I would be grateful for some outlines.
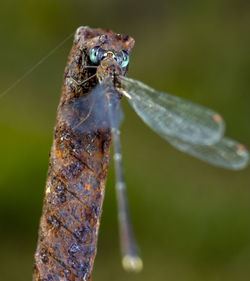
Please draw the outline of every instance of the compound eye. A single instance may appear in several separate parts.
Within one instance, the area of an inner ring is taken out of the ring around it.
[[[100,52],[101,48],[100,46],[96,46],[92,48],[89,53],[89,57],[92,62],[96,64],[99,62],[100,58]]]
[[[129,62],[129,55],[124,51],[122,51],[122,59],[121,66],[122,68],[127,66]]]

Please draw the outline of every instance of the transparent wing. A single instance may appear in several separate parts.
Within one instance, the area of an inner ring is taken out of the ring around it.
[[[107,101],[105,93],[105,88],[101,85],[97,85],[89,94],[78,97],[72,99],[68,102],[63,104],[60,109],[60,113],[61,123],[68,127],[72,129],[75,133],[80,134],[90,133],[102,129],[108,129],[110,126],[109,121],[107,117]]]
[[[178,149],[202,160],[213,165],[229,169],[237,170],[245,168],[249,162],[249,154],[245,147],[241,144],[230,138],[224,137],[218,142],[214,144],[210,145],[203,145],[185,142],[177,138],[172,137],[168,137],[169,143]]]
[[[121,91],[124,91],[126,96],[130,96],[129,101],[132,106],[137,113],[143,120],[147,124],[156,132],[164,138],[168,140],[168,136],[177,137],[186,142],[202,144],[212,144],[218,142],[223,136],[225,127],[222,117],[216,112],[183,99],[166,93],[159,92],[136,80],[125,77],[120,77],[121,85]]]
[[[111,127],[111,122],[114,127],[118,127],[123,120],[123,116],[122,109],[119,109],[119,99],[118,94],[114,88],[108,84],[102,83],[93,88],[91,92],[82,96],[71,98],[68,102],[63,104],[60,108],[59,116],[60,116],[61,123],[65,125],[68,129],[70,128],[76,134],[80,135],[84,135],[88,133],[96,132],[100,130],[109,130]],[[118,111],[118,114],[114,115],[117,117],[115,120],[110,120],[109,112],[110,108],[113,111]],[[107,92],[112,92],[113,94],[108,98]]]

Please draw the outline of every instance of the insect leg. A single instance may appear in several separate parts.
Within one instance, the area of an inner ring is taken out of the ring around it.
[[[73,82],[77,84],[79,86],[81,86],[82,85],[96,76],[96,74],[93,75],[84,80],[80,82],[75,79],[75,78],[71,76],[71,77],[68,78],[74,81]]]

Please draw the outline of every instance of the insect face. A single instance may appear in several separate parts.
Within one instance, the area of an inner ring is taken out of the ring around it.
[[[100,46],[96,46],[89,50],[89,57],[91,61],[95,64],[99,64],[101,60],[102,60],[107,57],[115,59],[120,66],[122,68],[127,67],[129,63],[129,56],[126,51],[121,50],[123,51],[118,52],[111,50],[105,50],[101,47]]]

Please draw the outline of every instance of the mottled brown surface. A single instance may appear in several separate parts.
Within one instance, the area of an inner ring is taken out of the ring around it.
[[[51,151],[49,168],[45,192],[43,211],[40,224],[38,243],[35,255],[33,281],[66,281],[91,280],[91,274],[96,253],[98,233],[104,195],[105,183],[109,162],[109,153],[111,141],[111,135],[106,112],[107,101],[103,96],[96,102],[90,93],[97,83],[97,78],[92,79],[80,86],[73,82],[71,77],[78,81],[83,81],[95,73],[97,69],[86,69],[83,65],[91,65],[88,55],[89,48],[102,43],[103,48],[124,49],[130,51],[134,43],[131,37],[116,34],[110,31],[82,27],[77,30],[71,52],[69,56],[64,76],[64,83],[62,95],[58,110],[57,120],[54,132],[54,139]],[[122,75],[128,70],[124,69]]]

